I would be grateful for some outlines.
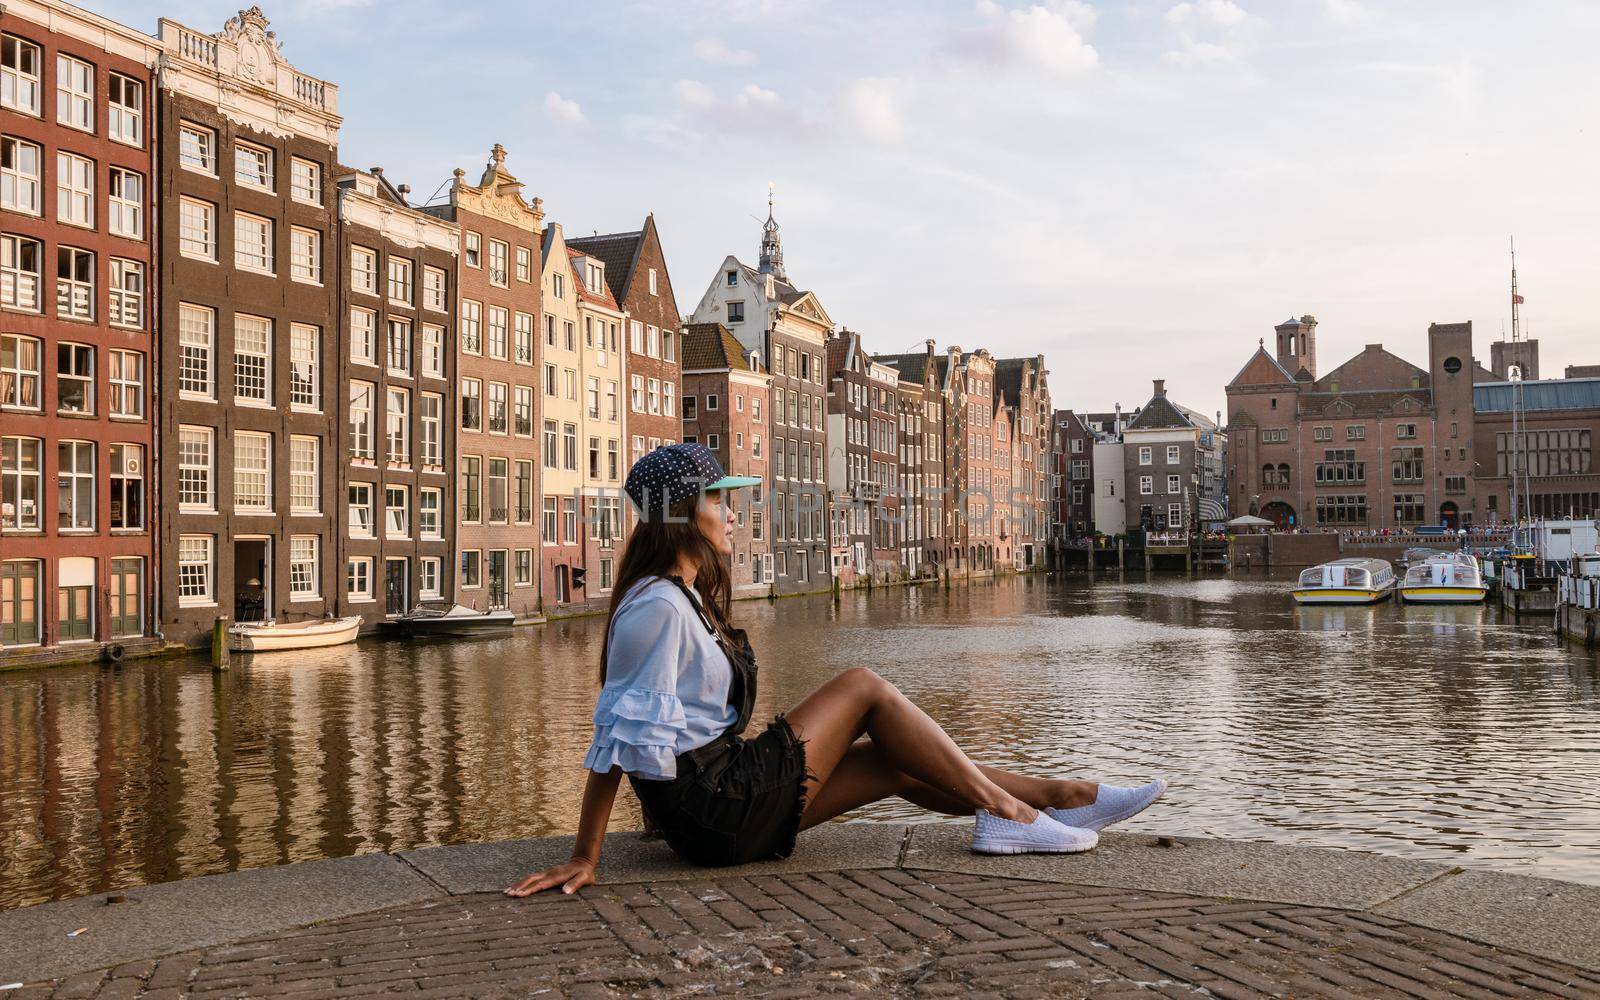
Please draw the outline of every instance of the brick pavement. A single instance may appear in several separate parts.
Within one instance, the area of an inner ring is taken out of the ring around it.
[[[766,995],[775,997],[864,992],[895,996],[1136,997],[1307,998],[1600,997],[1600,975],[1368,913],[913,869],[880,868],[801,874],[740,875],[735,871],[699,879],[591,886],[575,897],[543,894],[523,901],[488,893],[452,896],[331,921],[281,934],[78,975],[0,995],[5,1000],[95,1000],[291,996],[301,1000],[368,996],[445,997]]]

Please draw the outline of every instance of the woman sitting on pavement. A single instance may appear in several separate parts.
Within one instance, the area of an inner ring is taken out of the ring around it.
[[[675,444],[656,449],[634,464],[623,487],[642,514],[620,561],[601,660],[602,688],[594,714],[595,735],[585,760],[588,775],[572,860],[529,875],[505,892],[520,897],[557,886],[570,893],[593,881],[618,784],[626,772],[650,826],[690,863],[719,866],[790,855],[799,831],[891,795],[949,815],[977,815],[972,849],[982,853],[1079,852],[1095,847],[1099,829],[1140,812],[1161,796],[1167,784],[1159,779],[1135,788],[1029,777],[974,764],[933,720],[887,681],[863,667],[836,676],[752,739],[743,738],[755,698],[756,662],[745,632],[729,623],[730,573],[735,514],[725,492],[761,481],[726,475],[714,455],[701,444]]]

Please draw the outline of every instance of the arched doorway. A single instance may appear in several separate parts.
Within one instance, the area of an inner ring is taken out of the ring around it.
[[[1446,501],[1439,507],[1439,520],[1442,525],[1453,531],[1460,527],[1460,512],[1457,504],[1452,501]]]
[[[1296,524],[1295,512],[1292,506],[1282,501],[1273,501],[1268,503],[1262,508],[1259,516],[1273,522],[1275,527],[1280,530],[1287,530]]]

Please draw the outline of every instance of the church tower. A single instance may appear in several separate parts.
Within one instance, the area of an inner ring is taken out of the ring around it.
[[[1315,379],[1317,375],[1315,333],[1316,318],[1308,314],[1296,319],[1294,317],[1275,327],[1277,360],[1292,377],[1303,367]]]
[[[787,281],[783,264],[783,258],[779,228],[774,218],[773,207],[772,186],[769,182],[769,215],[763,226],[763,233],[759,256],[759,272],[769,274],[778,280]]]

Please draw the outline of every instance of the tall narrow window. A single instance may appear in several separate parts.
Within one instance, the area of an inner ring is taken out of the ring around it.
[[[94,188],[95,166],[91,160],[63,151],[57,151],[57,221],[77,226],[90,227],[94,226]]]
[[[35,531],[40,529],[40,505],[42,494],[42,442],[39,438],[7,436],[0,439],[0,530],[12,530]]]
[[[179,307],[179,395],[189,398],[215,400],[215,381],[213,363],[215,336],[215,312],[211,309],[182,302]]]
[[[114,417],[141,418],[144,414],[144,355],[136,351],[113,349],[107,352],[108,370],[109,414]]]
[[[377,294],[377,256],[374,250],[354,245],[351,249],[351,290],[372,294]]]
[[[374,429],[374,388],[369,382],[351,381],[350,386],[349,425],[351,459],[358,462],[372,462],[375,456]]]
[[[180,426],[178,463],[179,475],[179,511],[211,512],[215,510],[212,446],[215,432],[210,427]]]
[[[89,64],[65,55],[57,55],[57,123],[91,132],[94,128],[94,68]]]
[[[389,465],[410,466],[410,392],[402,388],[389,388],[387,392],[385,416],[386,430],[386,459]]]
[[[246,143],[235,141],[235,181],[241,185],[248,186],[270,191],[274,189],[274,154],[272,150]]]
[[[321,166],[317,162],[294,156],[291,160],[291,197],[295,200],[311,204],[318,205],[322,203],[321,176]]]
[[[502,382],[489,382],[488,387],[487,420],[489,433],[506,434],[509,428],[508,413],[508,385]]]
[[[9,136],[2,136],[0,140],[0,208],[24,214],[36,216],[42,214],[42,151],[39,145]]]
[[[141,240],[144,235],[144,193],[145,179],[142,174],[117,167],[110,167],[108,179],[108,229],[113,234]]]
[[[94,370],[95,350],[91,345],[64,343],[58,343],[57,348],[58,358],[57,381],[58,413],[89,414],[95,411],[95,374]]]
[[[179,576],[178,581],[180,606],[203,606],[214,602],[212,556],[215,536],[207,535],[180,535],[178,551]]]
[[[289,369],[289,389],[291,406],[295,409],[309,411],[320,411],[320,329],[314,326],[296,323],[291,325]]]
[[[290,600],[311,600],[318,598],[320,587],[320,537],[297,535],[290,538]]]
[[[291,279],[320,285],[322,279],[322,235],[320,231],[301,227],[291,227]]]
[[[502,307],[491,306],[488,310],[488,351],[490,358],[503,359],[507,358],[508,324],[508,311]]]
[[[216,206],[211,203],[183,196],[179,208],[179,249],[181,254],[198,259],[215,262],[217,258]]]
[[[216,172],[216,134],[214,130],[188,122],[179,122],[179,161],[183,167],[214,176]]]
[[[444,270],[426,265],[423,267],[422,286],[422,305],[429,309],[442,312],[447,311],[446,300],[446,274]]]
[[[143,145],[143,84],[123,75],[111,72],[108,82],[108,133],[111,138],[134,146]]]
[[[0,35],[0,106],[35,116],[42,114],[40,95],[41,51],[38,45],[9,34]]]
[[[485,504],[488,509],[488,521],[492,523],[507,523],[510,519],[510,512],[508,508],[508,463],[506,459],[490,457],[487,463],[486,491]]]
[[[476,301],[463,299],[460,304],[459,339],[461,351],[468,354],[479,355],[482,351],[481,344],[482,304]]]
[[[440,378],[444,377],[444,327],[433,324],[423,324],[421,328],[420,366],[422,375]]]
[[[111,444],[110,452],[110,527],[115,530],[142,529],[145,525],[145,505],[143,447],[135,444]]]
[[[275,263],[273,241],[273,220],[242,213],[235,213],[235,265],[239,268],[271,275],[274,271]]]
[[[461,430],[482,431],[482,384],[480,379],[466,378],[461,380],[460,402],[459,400]]]
[[[271,435],[262,433],[236,431],[233,436],[234,444],[234,509],[246,513],[270,513],[272,509],[271,494]]]
[[[317,437],[296,436],[291,438],[290,461],[290,492],[291,514],[315,514],[320,512],[320,441]]]
[[[0,407],[28,409],[39,409],[41,405],[41,340],[20,335],[8,334],[0,337]]]
[[[96,271],[94,254],[88,251],[66,246],[57,246],[58,259],[56,292],[57,314],[62,318],[81,320],[92,320],[95,299],[94,280]]]
[[[235,400],[240,402],[271,405],[271,373],[272,321],[263,317],[235,314],[234,345]]]
[[[481,458],[477,456],[461,456],[460,486],[461,490],[460,517],[463,522],[478,523],[482,520],[481,499]]]
[[[347,499],[349,532],[352,537],[363,538],[370,538],[374,536],[373,484],[367,483],[351,483],[348,488]]]
[[[443,399],[440,394],[424,393],[419,396],[418,401],[420,434],[419,453],[421,464],[426,468],[441,468],[442,464]]]
[[[533,391],[531,387],[518,385],[514,390],[514,411],[513,430],[516,435],[522,437],[533,437]]]
[[[507,285],[508,279],[508,245],[504,242],[497,240],[489,240],[489,276],[491,283],[503,287]]]
[[[143,327],[145,287],[145,267],[142,262],[112,257],[110,262],[108,309],[111,325],[132,328]]]
[[[390,318],[387,323],[386,354],[387,369],[392,374],[408,376],[411,374],[411,354],[412,328],[409,320],[397,318]]]
[[[412,263],[407,259],[391,256],[388,260],[388,298],[392,301],[408,305],[412,303]]]
[[[354,307],[351,311],[351,361],[376,366],[376,313],[371,310]]]
[[[402,539],[410,537],[409,489],[404,486],[386,486],[385,491],[385,537]]]

